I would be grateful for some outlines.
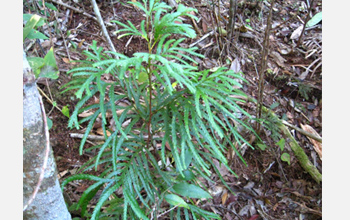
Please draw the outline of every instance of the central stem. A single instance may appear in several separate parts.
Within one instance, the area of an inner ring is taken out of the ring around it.
[[[148,134],[147,147],[149,149],[151,145],[150,143],[152,139],[151,123],[152,117],[152,85],[151,81],[152,75],[151,61],[149,60],[148,72],[149,90],[149,119],[147,125]]]

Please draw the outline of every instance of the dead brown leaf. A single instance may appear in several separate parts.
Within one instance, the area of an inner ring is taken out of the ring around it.
[[[96,132],[96,133],[100,135],[104,135],[102,127],[101,127],[97,129]],[[110,136],[112,134],[107,130],[106,129],[107,136]]]
[[[70,62],[68,58],[64,57],[62,59],[64,63],[65,63],[69,64]]]
[[[95,113],[92,111],[85,111],[79,114],[78,115],[78,116],[83,118],[86,117],[93,115]]]
[[[222,201],[222,205],[225,205],[228,197],[228,192],[227,191],[222,194],[222,199],[221,197]]]
[[[321,160],[322,160],[322,143],[319,142],[309,137],[308,138],[313,145],[315,150],[318,154]],[[300,124],[301,128],[306,131],[316,136],[321,138],[321,136],[310,126],[306,124],[307,125]]]
[[[214,164],[219,171],[222,176],[224,176],[228,174],[229,174],[229,170],[222,164],[220,164],[220,162],[214,159],[214,161],[213,159]]]
[[[85,39],[81,40],[81,41],[78,45],[79,50],[80,49],[85,41]]]

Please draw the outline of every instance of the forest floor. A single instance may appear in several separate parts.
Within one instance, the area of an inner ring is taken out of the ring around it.
[[[276,132],[264,128],[260,136],[267,147],[263,149],[253,142],[254,149],[247,147],[239,148],[248,166],[244,165],[237,156],[230,155],[231,167],[239,177],[233,175],[220,167],[220,171],[235,194],[227,190],[215,174],[211,178],[218,183],[210,187],[214,199],[201,207],[218,214],[224,219],[322,219],[322,185],[315,182],[309,174],[305,172],[287,144],[283,150],[276,144],[283,136],[276,136]],[[297,47],[301,27],[307,14],[307,6],[304,1],[288,0],[276,2],[273,8],[272,29],[269,37],[270,53],[268,57],[263,104],[271,109],[282,119],[297,127],[308,125],[322,137],[322,23],[306,29],[301,44]],[[61,94],[62,86],[70,80],[70,75],[66,73],[76,65],[68,60],[83,60],[82,51],[87,49],[94,39],[97,45],[109,50],[98,23],[88,16],[53,2],[58,10],[48,21],[54,23],[55,32],[50,34],[60,72],[58,80],[40,80],[39,86],[43,92],[47,115],[54,122],[50,132],[50,138],[58,168],[60,181],[74,174],[83,163],[91,159],[91,155],[79,155],[78,148],[81,139],[71,138],[70,133],[83,133],[84,129],[67,129],[68,119],[59,109],[67,105],[71,113],[77,101],[72,92]],[[236,71],[242,71],[248,83],[244,83],[244,91],[252,97],[258,99],[258,85],[262,48],[269,9],[269,3],[262,1],[238,1],[234,38],[230,40],[216,32],[195,45],[199,48],[197,52],[206,56],[200,63],[198,67],[210,69],[219,66],[225,66]],[[218,21],[220,26],[226,29],[229,15],[229,0],[219,1],[220,5],[213,10],[212,6],[201,0],[181,0],[181,4],[198,9],[199,22],[189,19],[182,21],[196,26],[197,38],[184,41],[182,46],[187,47],[211,31]],[[103,18],[109,24],[111,20],[128,21],[137,26],[143,18],[142,12],[124,1],[97,1]],[[145,51],[145,44],[138,38],[125,37],[118,40],[113,34],[117,26],[106,26],[117,51],[130,56],[135,52]],[[323,145],[311,141],[303,134],[289,127],[294,137],[317,169],[322,173],[322,161],[315,148]],[[72,202],[77,202],[81,194],[90,185],[82,183],[66,185],[65,192]],[[63,1],[68,5],[94,16],[90,1]],[[316,0],[312,6],[310,17],[323,10],[321,1]],[[34,44],[26,53],[43,57],[39,44]],[[247,104],[245,110],[256,116],[256,107]],[[291,156],[289,164],[281,159],[282,153],[287,153]],[[45,41],[40,44],[45,52],[50,48],[50,41]],[[95,134],[100,135],[98,125],[94,129]],[[24,7],[24,13],[29,13],[28,9]],[[91,147],[94,141],[89,141]],[[80,217],[75,212],[74,217]],[[52,103],[56,102],[56,108]],[[68,30],[70,34],[67,39]]]

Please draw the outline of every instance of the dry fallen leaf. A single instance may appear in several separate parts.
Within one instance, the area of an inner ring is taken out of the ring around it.
[[[281,67],[284,68],[286,67],[284,63],[284,62],[287,60],[283,58],[278,52],[274,51],[273,50],[270,54],[273,58],[276,63]]]
[[[224,187],[219,185],[215,185],[217,186],[214,186],[210,189],[208,190],[210,194],[210,195],[214,197],[219,195],[224,191]]]
[[[123,122],[121,126],[124,128],[128,126],[130,124],[131,120],[132,119],[130,119],[126,120],[125,122]]]
[[[296,30],[294,30],[290,38],[292,40],[294,40],[300,37],[303,27],[303,25],[299,26]]]
[[[85,39],[81,40],[81,41],[78,45],[79,50],[80,49],[85,41]]]
[[[220,173],[223,177],[228,174],[229,174],[229,170],[222,164],[220,164],[220,162],[214,159],[214,161],[213,159],[214,164],[219,171]]]
[[[255,220],[259,218],[261,216],[257,214],[253,215],[247,220]]]
[[[221,197],[222,201],[222,205],[225,205],[228,197],[228,193],[226,190],[222,195],[222,199]]]
[[[104,135],[102,127],[101,127],[97,129],[96,132],[96,133],[100,135]],[[107,130],[106,129],[107,136],[110,136],[112,134]]]
[[[62,59],[64,63],[65,63],[69,64],[70,62],[68,58],[64,57]]]
[[[82,118],[87,117],[93,115],[94,113],[95,112],[91,111],[87,110],[89,111],[85,111],[77,115],[80,117],[84,117]]]
[[[204,58],[203,62],[203,66],[208,69],[211,69],[216,66],[216,64],[215,60],[211,60],[208,58]]]
[[[249,212],[248,214],[250,206],[251,205],[247,205],[245,206],[240,210],[238,214],[241,216],[247,216],[248,218]]]
[[[309,137],[308,138],[311,142],[313,145],[315,150],[318,154],[321,160],[322,160],[322,143],[319,142]],[[306,124],[307,125],[300,124],[301,128],[306,131],[316,136],[321,138],[321,136],[310,126]]]
[[[206,33],[208,28],[207,24],[206,23],[203,18],[202,23],[202,28],[204,33]]]
[[[232,70],[236,73],[242,72],[241,71],[241,65],[239,60],[237,59],[239,58],[235,58],[233,62],[231,63],[230,70]]]
[[[51,45],[50,40],[46,40],[42,42],[41,45],[43,48],[49,48]]]

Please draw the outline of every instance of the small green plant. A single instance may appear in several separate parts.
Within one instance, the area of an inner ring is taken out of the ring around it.
[[[33,56],[27,57],[28,62],[30,66],[33,71],[36,78],[44,78],[57,79],[59,73],[54,53],[53,48],[51,48],[46,54],[44,58],[40,57],[35,57]],[[27,39],[35,40],[38,39],[50,39],[42,33],[37,30],[38,28],[42,26],[46,23],[46,19],[35,14],[34,15],[30,14],[23,14],[23,21],[26,23],[23,29],[23,43]],[[50,100],[53,106],[57,108],[61,111],[63,115],[67,116],[69,119],[69,111],[68,106],[65,106],[61,109],[59,109],[55,101]],[[58,10],[53,5],[49,3],[45,3],[46,6],[52,10]],[[47,117],[48,126],[50,130],[53,124],[51,119]],[[43,2],[38,2],[41,4]]]
[[[308,85],[304,83],[298,83],[298,92],[301,96],[307,100],[309,99],[309,93],[313,92],[312,91],[312,88]]]
[[[54,79],[58,79],[58,69],[53,50],[53,48],[51,48],[44,58],[38,57],[27,57],[29,64],[33,70],[34,74],[36,78],[40,77],[44,77]],[[43,26],[46,22],[44,18],[40,17],[39,15],[23,14],[23,19],[26,23],[23,29],[23,43],[27,39],[49,39],[44,34],[36,30],[38,27]]]
[[[191,214],[193,218],[220,219],[218,215],[202,209],[195,204],[197,199],[205,200],[211,197],[204,185],[197,180],[200,175],[210,182],[211,169],[215,170],[224,184],[229,188],[213,162],[214,158],[234,174],[230,168],[224,155],[228,148],[233,148],[245,164],[243,159],[232,142],[232,137],[240,144],[249,143],[238,133],[234,123],[239,123],[253,132],[252,128],[239,119],[236,113],[242,113],[251,118],[236,102],[245,102],[239,98],[246,95],[238,88],[242,87],[234,78],[245,80],[239,74],[220,66],[214,73],[209,70],[198,71],[194,57],[204,57],[194,51],[198,48],[184,48],[178,46],[185,38],[175,39],[174,36],[196,37],[195,32],[190,25],[178,22],[180,16],[198,19],[188,12],[197,11],[180,4],[174,13],[166,13],[172,8],[163,2],[152,0],[143,0],[143,4],[136,2],[128,2],[143,10],[146,19],[141,22],[139,31],[130,21],[127,25],[118,21],[113,21],[122,27],[116,33],[122,33],[119,37],[130,35],[141,37],[147,45],[148,52],[135,52],[132,57],[108,51],[104,53],[95,40],[90,49],[83,52],[88,58],[82,62],[84,66],[73,69],[68,72],[73,74],[73,80],[66,85],[66,90],[77,90],[75,94],[80,100],[75,107],[68,124],[70,128],[74,127],[78,129],[81,124],[87,122],[86,130],[79,148],[80,153],[97,149],[97,154],[80,169],[84,172],[68,178],[62,183],[62,189],[69,181],[80,180],[89,180],[94,182],[82,195],[77,206],[82,212],[82,216],[87,216],[87,206],[91,199],[100,191],[100,196],[90,219],[154,219],[168,213],[171,219],[188,219]],[[102,127],[106,140],[103,144],[84,149],[87,137],[98,117],[102,119]],[[99,177],[85,173],[98,166],[104,168]],[[89,116],[80,120],[77,115],[85,111],[94,112]],[[99,96],[99,104],[89,104],[93,96]],[[113,78],[113,82],[103,80],[103,74],[108,74]],[[117,105],[122,101],[128,102],[129,106]],[[117,194],[118,188],[122,190],[122,196]],[[110,128],[112,121],[115,129]],[[120,57],[114,60],[110,57]],[[103,206],[105,211],[101,212]],[[111,133],[108,137],[107,132]]]
[[[289,166],[290,164],[290,154],[285,152],[282,151],[284,151],[285,143],[285,139],[283,138],[279,140],[276,144],[276,145],[280,147],[281,152],[284,152],[281,155],[281,160],[288,163]],[[263,152],[268,146],[263,143],[257,143],[257,145]]]
[[[271,133],[270,137],[275,141],[276,141],[276,145],[279,146],[282,153],[280,157],[282,161],[287,162],[290,166],[290,154],[286,152],[282,152],[284,151],[285,143],[285,139],[283,138],[280,139],[281,135],[279,126],[275,126],[280,123],[277,118],[274,117],[270,114],[263,114],[264,120],[262,120],[264,127],[270,131]],[[257,143],[257,145],[260,149],[264,151],[268,146],[265,144],[261,142],[262,143]],[[274,102],[270,107],[271,111],[272,110],[280,105],[280,103],[276,102]],[[286,117],[285,115],[282,117]]]
[[[281,152],[283,152],[282,154],[281,156],[281,160],[288,163],[289,166],[290,164],[290,157],[289,153],[284,152],[282,151],[284,151],[285,143],[285,139],[283,138],[279,140],[276,144],[277,145],[280,147]]]

